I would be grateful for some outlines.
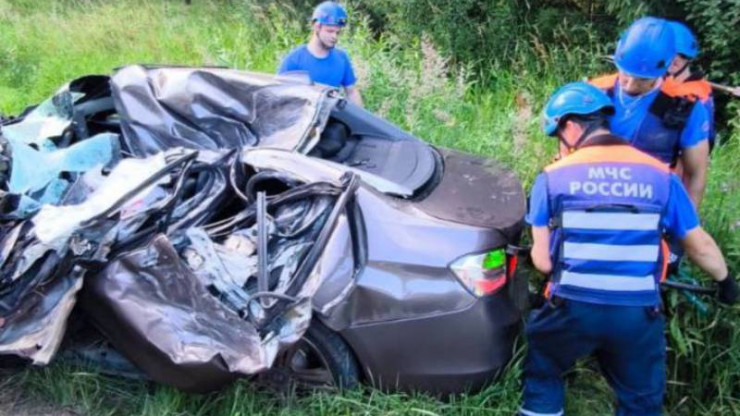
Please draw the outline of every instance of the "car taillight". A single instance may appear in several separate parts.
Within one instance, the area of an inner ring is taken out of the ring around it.
[[[498,249],[484,253],[468,255],[460,258],[451,264],[450,268],[463,284],[466,287],[477,296],[480,297],[493,294],[503,287],[506,283],[507,279],[507,263],[511,266],[516,267],[515,263],[511,264],[511,257],[507,259],[507,255],[504,249]]]

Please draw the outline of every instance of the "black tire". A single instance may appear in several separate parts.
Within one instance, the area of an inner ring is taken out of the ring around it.
[[[288,388],[292,391],[305,392],[320,390],[350,389],[356,387],[360,380],[360,371],[356,360],[351,350],[344,340],[336,333],[317,321],[313,321],[303,338],[277,357],[272,369],[265,373],[260,380],[281,390]]]

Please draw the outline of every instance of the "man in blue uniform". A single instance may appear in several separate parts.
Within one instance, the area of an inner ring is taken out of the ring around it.
[[[705,190],[709,148],[708,140],[711,132],[711,119],[704,105],[696,105],[696,97],[682,94],[681,89],[671,88],[677,84],[665,81],[666,72],[676,56],[675,32],[668,21],[647,16],[634,22],[621,36],[614,55],[614,60],[619,73],[595,79],[592,83],[605,91],[614,104],[615,112],[609,118],[612,132],[618,136],[627,138],[633,146],[653,156],[672,168],[676,167],[680,159],[683,170],[683,182],[695,207],[699,207]]]
[[[667,251],[661,237],[665,232],[679,239],[691,260],[718,282],[718,297],[721,302],[734,303],[738,296],[738,285],[728,272],[724,259],[714,240],[700,227],[696,212],[681,182],[664,163],[629,145],[609,132],[607,118],[613,117],[614,107],[609,97],[591,84],[573,83],[565,86],[553,95],[544,110],[544,131],[549,136],[556,136],[570,154],[546,167],[533,186],[527,220],[531,224],[533,237],[532,258],[536,269],[550,275],[545,306],[531,312],[526,329],[529,348],[525,364],[524,402],[519,414],[527,416],[559,416],[564,412],[564,387],[562,376],[581,357],[595,355],[617,396],[619,415],[661,415],[665,383],[665,343],[659,284],[665,274]]]
[[[294,48],[281,62],[278,73],[283,74],[295,71],[306,71],[313,82],[319,83],[339,88],[344,88],[348,100],[362,106],[362,98],[356,86],[356,78],[349,55],[343,49],[335,48],[343,27],[347,24],[347,14],[343,6],[333,1],[325,1],[316,7],[312,16],[312,33],[308,43]]]

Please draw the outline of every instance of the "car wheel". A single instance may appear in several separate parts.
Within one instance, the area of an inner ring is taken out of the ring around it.
[[[281,390],[286,388],[301,392],[317,390],[350,389],[358,385],[360,377],[359,368],[352,352],[344,340],[336,333],[317,321],[313,321],[303,338],[278,356],[272,368],[260,378],[268,384]]]

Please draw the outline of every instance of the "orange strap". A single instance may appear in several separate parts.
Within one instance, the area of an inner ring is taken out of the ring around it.
[[[607,90],[613,88],[615,85],[619,74],[614,73],[614,74],[605,75],[589,80],[588,82],[593,85],[603,90]]]
[[[712,88],[710,83],[705,79],[692,81],[680,82],[673,77],[669,77],[664,80],[660,90],[667,95],[673,97],[683,97],[692,101],[697,100],[705,101],[709,99],[712,93]],[[597,77],[589,80],[589,83],[603,90],[607,90],[613,88],[616,84],[619,75],[615,73]]]
[[[662,255],[662,268],[660,278],[660,282],[664,282],[667,278],[667,274],[670,258],[670,250],[668,245],[665,239],[662,239],[660,248]]]
[[[698,100],[702,101],[706,101],[710,98],[712,91],[711,84],[706,79],[684,82],[680,82],[672,77],[666,79],[661,87],[661,91],[667,95],[673,97],[682,97],[692,101]]]

